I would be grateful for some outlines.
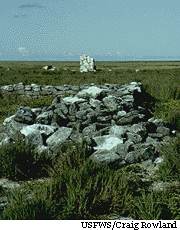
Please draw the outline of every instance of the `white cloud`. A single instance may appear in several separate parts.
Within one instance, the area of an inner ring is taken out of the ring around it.
[[[1,51],[0,53],[0,57],[2,55]]]
[[[121,54],[118,50],[116,53],[117,55],[121,55]]]
[[[28,56],[29,52],[25,47],[19,47],[18,49],[20,53],[24,56]]]
[[[70,52],[68,52],[68,56],[72,56],[74,55]]]

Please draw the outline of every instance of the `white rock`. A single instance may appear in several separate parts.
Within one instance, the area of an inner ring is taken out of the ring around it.
[[[96,99],[90,98],[90,101],[89,102],[91,106],[96,108],[96,107],[101,105],[103,103],[101,101]]]
[[[80,98],[76,96],[75,97],[69,96],[71,97],[67,97],[63,98],[64,103],[67,104],[71,104],[77,102],[75,103],[80,103],[85,102],[85,99]]]
[[[34,125],[29,125],[25,127],[24,127],[20,130],[21,134],[25,135],[26,136],[34,132],[39,131],[40,131],[41,134],[46,134],[47,136],[55,132],[57,128],[54,126],[49,125],[37,124],[32,124]]]
[[[120,138],[121,139],[124,134],[128,131],[128,128],[125,126],[121,126],[115,125],[111,127],[109,133],[110,136],[114,136]]]
[[[110,95],[108,96],[103,98],[103,102],[106,107],[111,111],[115,111],[117,108],[118,104],[115,96]]]
[[[119,116],[123,116],[126,115],[126,111],[122,110],[123,111],[118,111],[117,115]]]
[[[89,57],[89,56],[84,54],[83,56],[80,56],[80,72],[82,72],[95,71],[94,63],[94,59]]]
[[[3,125],[7,125],[7,124],[12,122],[14,119],[15,115],[13,115],[9,117],[4,120]]]
[[[154,164],[160,164],[164,161],[163,157],[159,157],[155,159],[157,160],[154,161]]]
[[[99,94],[104,90],[99,88],[100,87],[93,86],[91,87],[90,87],[87,89],[85,89],[77,93],[77,97],[82,98],[89,98],[89,97],[93,98],[97,98]]]
[[[44,67],[41,68],[45,70],[47,71],[48,67],[49,66],[44,66]]]
[[[118,138],[114,136],[108,135],[103,135],[105,136],[100,136],[92,138],[96,141],[96,142],[98,146],[94,147],[95,150],[111,150],[117,147],[118,145],[123,143],[123,140]]]

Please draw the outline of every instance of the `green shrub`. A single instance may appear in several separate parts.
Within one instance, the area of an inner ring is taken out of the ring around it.
[[[176,194],[176,195],[170,198],[169,201],[168,209],[169,209],[172,215],[171,219],[178,220],[180,220],[180,194]]]
[[[169,181],[173,179],[178,179],[180,182],[180,136],[178,136],[173,139],[172,139],[170,143],[162,147],[161,153],[164,157],[164,161],[161,165],[158,172],[157,171],[159,178],[160,179],[164,181]]]
[[[132,215],[134,219],[153,220],[171,220],[176,219],[176,220],[180,218],[179,212],[180,210],[180,198],[179,189],[175,187],[173,188],[175,189],[161,191],[157,192],[142,191],[142,194],[139,196],[134,198],[134,202],[132,206],[132,209],[134,213],[130,214]]]
[[[1,217],[3,219],[37,219],[97,219],[101,216],[113,213],[123,216],[131,215],[135,219],[149,219],[153,220],[160,219],[170,219],[179,217],[179,196],[177,191],[171,194],[148,192],[149,184],[144,183],[136,174],[142,168],[129,166],[125,168],[114,170],[98,164],[94,161],[88,158],[91,153],[91,149],[87,145],[85,141],[84,143],[75,145],[69,144],[62,145],[58,156],[54,159],[53,166],[49,168],[50,183],[39,185],[27,182],[20,188],[9,193],[8,198],[9,205],[5,209]]]
[[[57,159],[55,164],[51,173],[53,180],[53,192],[57,205],[59,202],[59,213],[57,217],[59,219],[85,219],[94,218],[98,215],[106,214],[115,211],[117,211],[121,213],[125,213],[129,211],[128,207],[129,203],[132,198],[130,190],[128,184],[127,175],[121,171],[114,171],[107,167],[98,165],[96,162],[90,160],[86,155],[86,149],[82,146],[78,146],[75,148],[71,148],[67,149],[65,154],[60,154],[59,158]]]
[[[22,138],[18,137],[15,143],[5,144],[7,145],[2,145],[0,148],[0,164],[1,168],[0,173],[0,177],[4,177],[15,180],[25,180],[31,178],[39,177],[44,175],[44,176],[48,174],[47,170],[45,169],[45,165],[51,165],[51,161],[47,159],[44,157],[38,158],[38,155],[30,145],[25,143]]]
[[[172,99],[165,102],[160,102],[156,104],[155,112],[154,113],[154,117],[157,117],[162,119],[174,129],[180,131],[180,100],[174,100]]]
[[[52,197],[51,190],[50,186],[42,185],[40,187],[36,188],[34,188],[33,192],[29,193],[29,191],[24,188],[17,188],[10,191],[9,190],[8,197],[8,204],[7,206],[0,217],[0,219],[5,220],[49,220],[54,219],[56,205],[53,202],[51,198]]]
[[[166,206],[162,201],[161,197],[158,196],[158,194],[152,193],[154,192],[148,193],[143,192],[141,197],[137,197],[134,201],[134,214],[136,219],[143,220],[158,220],[162,218],[164,213],[163,212]]]

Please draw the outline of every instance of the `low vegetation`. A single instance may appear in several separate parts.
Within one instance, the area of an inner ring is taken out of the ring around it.
[[[179,197],[180,187],[165,191],[153,192],[149,190],[150,183],[143,182],[137,174],[138,168],[134,169],[130,166],[116,170],[113,170],[108,167],[99,165],[95,162],[90,160],[88,156],[91,150],[87,146],[85,142],[83,145],[78,144],[74,147],[70,145],[59,150],[59,155],[53,162],[52,166],[47,167],[49,175],[49,182],[43,183],[32,179],[29,181],[25,180],[21,187],[8,192],[8,204],[0,218],[8,220],[57,219],[55,220],[72,219],[105,219],[111,213],[115,213],[122,216],[130,216],[135,219],[147,219],[151,220],[164,219],[179,219],[180,203],[180,195]],[[166,180],[179,180],[179,168],[176,167],[180,164],[179,155],[175,151],[179,151],[180,140],[178,139],[176,143],[171,145],[176,149],[171,153],[176,153],[176,160],[179,161],[175,163],[172,158],[168,155],[167,159],[159,172],[159,176]],[[28,164],[26,168],[21,168],[20,174],[15,174],[16,179],[22,179],[22,173],[27,175]],[[10,175],[11,170],[15,172],[14,166],[12,164],[11,167],[7,168],[6,175]],[[168,172],[164,173],[163,169],[168,165]],[[25,145],[21,144],[22,150],[27,151]],[[20,168],[20,160],[16,165]],[[18,143],[16,148],[20,148]],[[41,161],[41,166],[45,163]],[[9,151],[6,155],[10,155]]]
[[[151,220],[164,219],[180,219],[180,175],[180,138],[178,134],[172,139],[171,144],[162,148],[161,153],[165,160],[156,175],[156,179],[159,183],[176,181],[178,185],[166,190],[152,191],[150,182],[143,182],[137,172],[141,171],[138,167],[134,168],[130,166],[116,170],[101,166],[90,160],[91,149],[84,143],[75,146],[70,145],[60,146],[59,153],[56,157],[51,160],[43,158],[39,159],[33,147],[24,143],[20,137],[12,144],[1,146],[0,151],[0,160],[1,164],[0,177],[23,182],[21,186],[8,192],[8,205],[0,215],[0,219],[13,220],[54,219],[106,219],[111,212],[123,216],[130,216],[134,219],[147,219]],[[155,102],[149,107],[154,117],[164,119],[167,124],[180,132],[180,81],[179,77],[180,69],[180,63],[176,62],[164,63],[153,62],[149,63],[96,63],[98,71],[95,73],[89,73],[67,72],[62,68],[73,69],[78,69],[79,63],[74,62],[70,63],[51,63],[61,70],[58,72],[47,72],[39,69],[48,63],[8,63],[1,63],[0,75],[0,86],[8,84],[15,84],[21,82],[28,84],[32,83],[57,85],[68,84],[81,84],[94,82],[95,84],[114,83],[127,83],[133,81],[138,81],[142,82],[144,89]],[[51,104],[53,98],[48,98],[29,99],[21,98],[15,96],[6,98],[0,97],[0,122],[10,115],[14,114],[20,105],[24,105],[32,107],[43,107]],[[2,195],[4,191],[0,185],[0,191]],[[44,178],[45,183],[37,179]],[[137,73],[135,69],[141,70]],[[6,68],[10,68],[9,72]]]

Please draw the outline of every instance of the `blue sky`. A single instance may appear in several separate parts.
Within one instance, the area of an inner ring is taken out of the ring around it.
[[[25,0],[0,0],[0,61],[78,61],[81,55],[86,54],[98,61],[131,61],[164,60],[168,61],[175,60],[180,60],[180,0],[53,0],[41,0],[37,1]]]

